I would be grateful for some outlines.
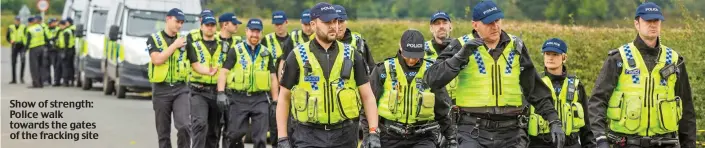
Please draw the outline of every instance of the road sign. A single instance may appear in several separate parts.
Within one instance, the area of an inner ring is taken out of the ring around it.
[[[37,7],[40,11],[45,12],[47,9],[48,11],[49,6],[49,2],[46,0],[39,0],[37,3]]]

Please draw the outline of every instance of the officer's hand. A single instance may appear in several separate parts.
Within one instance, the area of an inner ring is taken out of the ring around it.
[[[448,148],[458,148],[458,143],[455,139],[451,139],[451,141],[450,139],[447,145]]]
[[[381,148],[381,143],[380,138],[378,133],[371,133],[367,136],[366,140],[366,144],[365,142],[363,148]]]
[[[220,109],[227,109],[230,104],[230,101],[227,96],[223,91],[219,91],[217,94],[217,104]]]
[[[176,39],[172,44],[174,46],[179,48],[183,47],[186,43],[186,38],[184,37],[180,37]]]
[[[474,38],[466,43],[456,55],[457,56],[463,58],[467,58],[473,53],[471,52],[484,44],[484,40],[481,38]]]
[[[561,124],[563,124],[559,121],[551,121],[550,128],[551,135],[552,139],[552,143],[553,142],[557,148],[561,148],[564,146],[565,138],[565,134],[563,130]]]
[[[610,148],[609,144],[607,140],[600,140],[602,141],[598,141],[597,144],[597,148]]]
[[[280,148],[290,148],[292,147],[289,141],[288,137],[281,137],[283,138],[278,138],[277,147]]]
[[[216,74],[218,70],[219,69],[215,67],[211,67],[209,71],[208,75],[212,76]]]

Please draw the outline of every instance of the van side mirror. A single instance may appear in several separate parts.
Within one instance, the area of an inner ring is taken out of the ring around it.
[[[83,24],[78,24],[76,25],[75,36],[78,37],[83,37],[85,36],[84,32],[85,34],[84,29],[85,29]]]
[[[115,41],[119,39],[120,39],[120,35],[119,28],[117,25],[111,25],[109,29],[109,31],[108,36],[111,41]]]

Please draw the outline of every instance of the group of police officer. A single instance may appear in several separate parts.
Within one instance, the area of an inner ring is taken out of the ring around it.
[[[695,147],[695,120],[691,93],[683,57],[674,50],[661,44],[659,36],[661,23],[664,19],[659,6],[652,3],[644,3],[637,8],[634,24],[638,34],[635,40],[610,51],[598,78],[592,95],[588,96],[579,78],[569,73],[565,65],[568,48],[565,42],[557,38],[548,39],[542,47],[545,69],[540,74],[531,60],[529,51],[521,38],[507,33],[502,28],[503,12],[493,1],[483,1],[472,8],[472,33],[456,38],[449,37],[452,27],[449,15],[441,11],[432,14],[430,21],[432,40],[426,41],[420,31],[411,29],[402,34],[397,55],[375,63],[366,42],[359,33],[353,32],[346,27],[347,14],[343,6],[320,3],[301,13],[302,30],[290,32],[286,30],[288,22],[285,12],[275,11],[272,15],[273,33],[262,36],[264,22],[257,18],[248,20],[244,39],[234,35],[240,22],[233,13],[225,13],[216,18],[210,10],[204,10],[200,16],[201,27],[181,36],[179,32],[185,16],[177,7],[167,13],[166,28],[162,31],[152,34],[147,43],[151,58],[149,66],[149,79],[153,84],[153,101],[160,148],[169,148],[172,113],[178,134],[178,147],[243,147],[243,138],[249,131],[255,147],[266,147],[267,130],[274,147],[358,147],[358,129],[363,129],[362,147],[378,148],[383,147],[598,147]]]
[[[28,53],[29,59],[30,72],[32,80],[32,85],[28,88],[41,88],[46,84],[57,86],[69,86],[74,84],[74,58],[75,54],[74,43],[75,36],[74,33],[75,27],[71,18],[67,18],[63,20],[59,20],[52,18],[45,23],[40,15],[28,17],[27,25],[22,24],[19,16],[15,17],[14,23],[8,26],[8,30],[6,36],[7,41],[12,45],[11,61],[12,63],[12,80],[9,84],[16,84],[18,78],[20,83],[24,83],[24,70],[26,53]],[[51,76],[52,67],[55,75]],[[16,68],[19,63],[19,71]],[[19,72],[19,77],[16,76]]]

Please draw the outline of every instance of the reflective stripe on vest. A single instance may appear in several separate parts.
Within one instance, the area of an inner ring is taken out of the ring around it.
[[[202,41],[204,40],[193,42],[192,45],[195,50],[196,48],[195,52],[197,59],[201,66],[206,67],[209,69],[212,67],[221,68],[226,58],[227,53],[227,49],[223,51],[223,45],[227,46],[228,43],[223,43],[220,39],[216,37],[217,47],[213,54]],[[192,69],[189,80],[191,82],[195,82],[205,84],[217,84],[217,81],[220,71],[212,76],[201,74]]]
[[[518,52],[514,47],[514,36],[501,55],[496,62],[483,45],[473,52],[466,68],[460,72],[456,79],[459,81],[456,98],[456,104],[461,107],[493,107],[510,106],[517,107],[522,106],[522,91],[519,83],[520,67],[520,57]],[[462,45],[473,38],[472,33],[459,38]]]
[[[270,90],[271,80],[271,74],[268,68],[271,61],[271,55],[267,47],[261,44],[258,56],[255,56],[255,59],[252,59],[245,46],[249,46],[244,42],[236,45],[234,49],[238,61],[235,61],[235,65],[231,68],[228,74],[227,81],[227,85],[228,89],[239,91],[254,92],[261,92]]]
[[[544,76],[542,79],[543,83],[550,88],[554,106],[563,125],[562,126],[567,136],[568,135],[579,132],[580,128],[585,125],[584,119],[585,117],[584,110],[578,98],[578,93],[585,93],[583,92],[578,92],[577,87],[578,89],[579,80],[573,76],[568,76],[559,89],[554,89],[552,82],[548,76]],[[540,115],[535,113],[535,108],[531,105],[528,131],[529,135],[534,136],[541,134],[545,134],[550,132],[549,121],[547,121]],[[555,96],[557,92],[559,96]]]
[[[300,70],[298,83],[291,89],[292,95],[291,103],[292,105],[291,112],[296,121],[317,124],[333,124],[352,119],[358,118],[361,104],[356,83],[354,79],[355,70],[350,67],[350,79],[345,79],[341,77],[344,60],[351,60],[348,62],[354,62],[353,51],[349,45],[337,42],[337,47],[342,49],[338,53],[332,68],[328,79],[324,78],[324,73],[318,61],[309,48],[311,42],[307,42],[297,46],[292,52],[295,56]]]
[[[675,84],[677,80],[677,65],[679,55],[674,50],[662,45],[658,61],[652,71],[649,71],[639,51],[632,42],[619,48],[620,55],[623,63],[622,72],[618,78],[618,83],[608,102],[607,114],[610,130],[618,133],[629,134],[637,134],[641,136],[650,136],[674,132],[678,130],[678,122],[682,117],[682,102],[675,94]],[[660,72],[666,66],[674,66],[665,73],[667,78],[663,78]]]
[[[156,65],[149,61],[148,73],[149,81],[153,83],[159,83],[164,82],[168,83],[183,82],[187,78],[190,67],[186,58],[186,54],[179,49],[176,49],[172,55],[161,65]],[[169,46],[160,31],[151,35],[152,39],[156,43],[155,48],[158,48],[160,52],[164,50]],[[179,36],[178,34],[175,36]]]
[[[429,61],[420,61],[421,67],[414,77],[410,84],[408,84],[407,76],[404,72],[397,58],[388,58],[384,64],[386,69],[385,74],[389,77],[385,79],[384,86],[384,92],[380,99],[378,107],[379,115],[385,119],[407,124],[413,124],[419,122],[434,120],[435,95],[430,92],[430,88],[423,84],[423,77],[427,69],[433,64]]]
[[[43,31],[43,27],[40,25],[32,25],[28,30],[29,34],[31,35],[31,39],[28,44],[29,44],[28,48],[34,48],[36,47],[45,45],[46,43],[45,38],[46,40],[45,32]]]
[[[271,58],[276,59],[281,56],[283,52],[282,49],[281,45],[277,39],[275,33],[269,33],[271,34],[267,34],[265,38],[267,41],[268,45],[265,46],[270,47],[269,49],[273,56],[273,57]]]

